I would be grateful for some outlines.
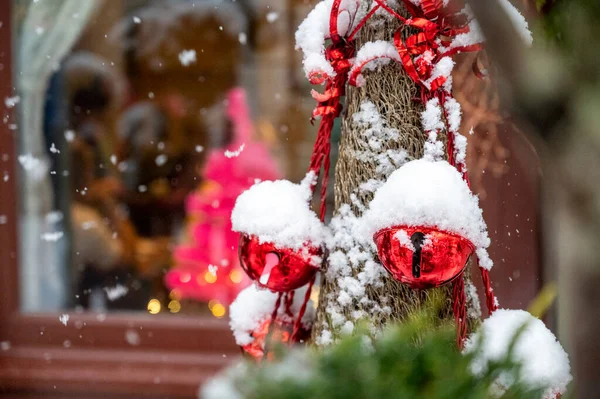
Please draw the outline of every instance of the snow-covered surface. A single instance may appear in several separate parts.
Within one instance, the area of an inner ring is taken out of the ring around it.
[[[465,293],[467,301],[467,316],[472,319],[477,320],[481,318],[482,314],[481,309],[481,305],[476,286],[474,285],[472,281],[467,281],[465,287]]]
[[[387,176],[406,162],[407,158],[407,152],[403,149],[381,151],[387,143],[399,141],[400,135],[397,129],[389,127],[386,120],[379,113],[374,103],[367,100],[362,103],[358,112],[353,115],[353,123],[363,128],[360,139],[364,144],[365,150],[353,154],[359,162],[370,162],[374,160],[376,165],[375,178],[362,185],[361,189],[372,192],[381,185]]]
[[[444,105],[447,116],[448,124],[450,132],[454,134],[455,158],[456,165],[461,165],[463,171],[466,171],[466,161],[467,141],[466,137],[458,133],[462,118],[462,112],[460,104],[455,98],[447,98]]]
[[[364,78],[362,75],[362,70],[373,70],[384,65],[388,65],[391,60],[400,61],[400,57],[394,45],[388,41],[378,40],[373,42],[367,42],[358,50],[350,75],[357,74],[356,81],[356,85],[360,87],[364,85]]]
[[[302,50],[303,54],[303,63],[305,74],[310,81],[312,74],[323,74],[331,77],[336,76],[333,68],[325,57],[325,41],[329,36],[329,19],[333,0],[328,0],[318,3],[301,24],[295,34],[296,44],[296,49]]]
[[[362,220],[352,209],[352,205],[360,210],[364,210],[357,195],[372,195],[385,181],[387,177],[409,159],[406,150],[398,146],[400,136],[398,130],[390,127],[385,117],[381,115],[373,102],[365,100],[352,118],[352,123],[361,133],[358,137],[359,150],[352,154],[356,161],[375,165],[375,172],[372,178],[360,185],[352,197],[352,204],[343,204],[330,223],[331,235],[327,242],[327,247],[330,251],[326,276],[329,281],[336,281],[340,290],[337,296],[328,298],[326,310],[330,325],[323,326],[322,333],[316,340],[317,345],[325,346],[331,344],[342,335],[351,333],[359,320],[366,319],[368,315],[373,318],[385,318],[390,314],[391,308],[378,302],[385,303],[385,297],[375,302],[366,296],[367,289],[381,286],[386,272],[376,259],[374,245],[371,239],[363,233]]]
[[[450,48],[466,46],[485,42],[485,38],[481,30],[479,23],[474,18],[472,11],[468,5],[460,12],[469,18],[469,32],[457,35],[451,43]],[[507,15],[520,37],[527,46],[531,46],[533,42],[533,37],[526,20],[519,10],[507,0],[498,0],[499,5]]]
[[[263,322],[271,317],[278,294],[274,293],[267,289],[263,289],[254,284],[241,291],[230,307],[230,326],[232,330],[237,344],[243,346],[253,342],[252,332],[259,328]],[[303,287],[295,291],[294,300],[291,309],[293,314],[297,316],[304,299],[307,287]],[[309,327],[314,319],[315,312],[311,302],[309,302],[302,320],[304,326]],[[284,306],[280,306],[278,313],[278,317],[293,322],[285,312]]]
[[[286,180],[264,181],[256,184],[239,196],[234,207],[231,218],[234,231],[256,236],[260,242],[270,242],[277,246],[285,248],[300,249],[306,242],[318,246],[322,244],[326,236],[326,229],[317,216],[310,208],[310,202],[312,194],[311,187],[315,179],[314,173],[309,173],[305,179],[298,185]]]
[[[442,58],[437,62],[434,65],[431,75],[428,80],[424,81],[425,86],[431,90],[431,85],[433,81],[441,77],[448,79],[450,77],[455,64],[451,57],[446,56]]]
[[[229,367],[213,378],[208,381],[200,388],[199,395],[199,399],[241,399],[251,397],[253,391],[252,384],[248,384],[248,379],[252,371],[256,366],[251,363],[240,361]],[[262,363],[260,367],[267,368],[265,375],[268,375],[271,382],[277,382],[284,383],[291,380],[298,382],[308,381],[310,378],[314,378],[316,368],[315,359],[308,350],[291,350],[283,359]]]
[[[515,343],[512,355],[514,360],[520,362],[522,366],[520,377],[522,382],[534,388],[545,388],[543,399],[554,399],[557,394],[564,394],[567,386],[572,378],[570,371],[570,362],[567,354],[551,331],[546,327],[542,321],[523,310],[510,310],[500,309],[484,321],[480,330],[471,336],[465,343],[465,352],[471,353],[481,347],[472,364],[472,371],[476,374],[484,372],[489,362],[503,359],[508,353],[509,347],[520,329],[525,326]],[[508,388],[513,382],[510,375],[501,375],[496,383],[501,387]]]
[[[302,50],[303,54],[303,64],[305,73],[309,81],[315,75],[325,75],[329,77],[335,77],[335,72],[325,56],[325,41],[330,37],[329,24],[333,0],[324,0],[317,4],[300,25],[295,35],[296,43],[296,49]],[[341,36],[345,36],[351,29],[360,2],[356,0],[343,0],[340,6],[340,10],[337,23],[338,27],[338,32]]]
[[[386,182],[376,193],[364,217],[366,233],[371,236],[380,229],[397,225],[433,227],[461,235],[471,241],[476,248],[484,250],[490,243],[477,196],[473,195],[467,184],[457,170],[445,161],[431,162],[423,159],[409,162],[393,173]],[[492,267],[486,252],[484,258],[479,260],[485,268]],[[483,251],[477,251],[481,259]]]
[[[235,383],[236,377],[244,375],[247,364],[239,362],[234,365],[226,369],[220,374],[206,382],[199,390],[199,399],[245,399],[245,396],[240,393],[236,388]]]
[[[426,104],[425,109],[421,114],[421,119],[424,130],[427,134],[427,139],[424,145],[424,159],[430,161],[439,161],[443,159],[444,155],[444,145],[438,138],[438,133],[444,130],[445,126],[442,120],[442,109],[441,109],[438,98],[431,98]]]
[[[523,41],[526,45],[531,46],[533,42],[533,37],[531,32],[527,21],[517,8],[507,0],[498,0],[501,7],[507,14],[513,25],[517,31]]]

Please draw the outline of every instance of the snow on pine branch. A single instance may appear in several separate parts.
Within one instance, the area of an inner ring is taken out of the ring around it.
[[[534,389],[544,389],[542,399],[553,399],[565,393],[568,385],[572,379],[569,359],[567,354],[551,331],[546,327],[542,321],[523,310],[515,310],[499,309],[483,322],[479,330],[470,336],[465,344],[465,353],[475,353],[475,357],[471,365],[472,372],[477,375],[484,373],[492,361],[501,361],[510,355],[513,360],[521,364],[519,375],[520,382]],[[501,394],[515,382],[512,374],[501,374],[496,381],[496,385]],[[512,344],[512,353],[508,353]]]
[[[269,242],[283,248],[300,249],[304,243],[310,242],[313,246],[320,246],[325,240],[327,230],[310,207],[310,202],[312,195],[311,186],[315,180],[315,174],[310,172],[300,184],[295,184],[287,180],[265,181],[257,183],[238,197],[231,216],[232,226],[234,231],[256,236],[261,243]]]

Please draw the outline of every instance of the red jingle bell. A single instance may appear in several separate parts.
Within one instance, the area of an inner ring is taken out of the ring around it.
[[[285,292],[294,290],[307,284],[314,276],[319,269],[310,258],[322,256],[322,248],[313,246],[308,246],[298,250],[287,248],[280,248],[270,243],[261,243],[257,237],[245,234],[240,234],[239,255],[241,267],[245,270],[249,277],[254,280],[260,285],[276,292]]]
[[[253,342],[241,347],[244,353],[258,361],[262,359],[265,352],[265,345],[271,323],[271,319],[266,319],[257,330],[252,332]],[[267,359],[272,360],[273,353],[270,349],[279,344],[289,344],[293,333],[294,324],[291,320],[287,321],[276,319],[275,324],[271,332],[271,336],[269,339],[269,344],[270,348],[266,348],[268,352]],[[301,327],[296,335],[293,342],[300,342],[307,339],[310,335],[310,330]]]
[[[424,289],[438,287],[450,282],[460,276],[466,265],[468,259],[475,249],[474,245],[468,240],[456,234],[428,227],[416,226],[412,227],[404,226],[397,226],[379,230],[374,236],[374,240],[377,246],[380,260],[388,272],[397,280],[415,289]]]

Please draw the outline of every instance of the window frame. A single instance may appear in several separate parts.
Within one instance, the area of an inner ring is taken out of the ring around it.
[[[11,130],[8,123],[0,123],[0,150],[9,157],[0,164],[9,176],[8,181],[0,181],[0,215],[6,215],[6,223],[0,226],[0,289],[2,296],[0,303],[0,340],[3,344],[0,353],[0,392],[19,395],[36,394],[62,395],[67,394],[103,397],[141,396],[148,397],[195,397],[200,384],[240,353],[234,342],[226,321],[206,316],[185,316],[107,313],[103,314],[67,312],[69,319],[65,327],[59,320],[61,313],[21,313],[19,309],[18,198],[16,135],[19,130]],[[0,63],[4,65],[0,70],[0,99],[10,97],[14,94],[11,1],[0,2]],[[141,339],[133,346],[125,337],[133,331]],[[5,108],[3,114],[13,120],[15,113]]]

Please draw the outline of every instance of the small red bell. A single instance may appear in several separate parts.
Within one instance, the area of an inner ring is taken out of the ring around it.
[[[240,264],[250,278],[256,281],[262,286],[277,292],[287,292],[303,286],[310,281],[319,269],[310,258],[322,256],[322,248],[313,246],[308,246],[299,250],[295,250],[288,248],[280,248],[270,243],[260,243],[257,237],[241,233],[239,249]]]
[[[438,230],[434,228],[417,226],[412,227],[404,226],[396,226],[379,230],[374,236],[374,240],[377,246],[380,260],[388,272],[397,280],[415,289],[422,289],[438,287],[452,281],[460,275],[465,267],[468,259],[475,249],[474,245],[468,240],[456,234]]]
[[[245,345],[241,347],[245,354],[249,355],[256,360],[260,360],[263,358],[265,350],[265,344],[271,323],[271,319],[266,319],[260,326],[258,329],[251,334],[254,339],[252,343]],[[276,319],[269,341],[270,348],[266,348],[269,352],[267,356],[272,361],[273,352],[269,350],[278,344],[288,344],[292,336],[294,325],[293,321],[291,319],[286,321]],[[296,342],[300,342],[307,339],[310,335],[310,330],[301,327],[293,341]]]

